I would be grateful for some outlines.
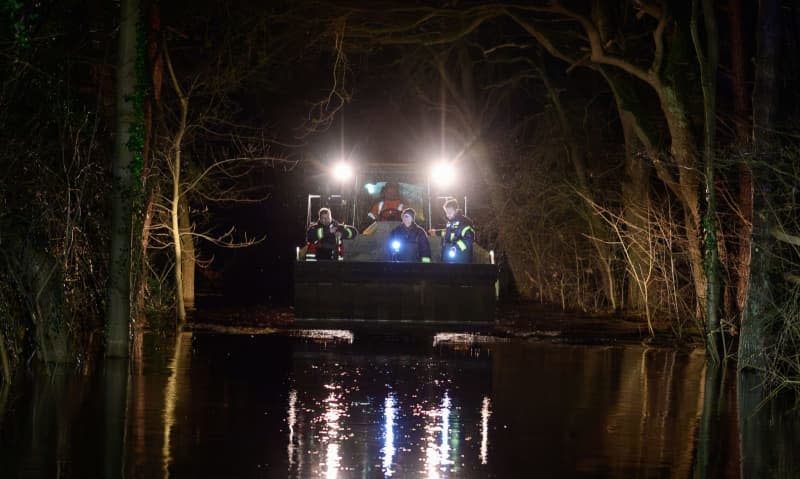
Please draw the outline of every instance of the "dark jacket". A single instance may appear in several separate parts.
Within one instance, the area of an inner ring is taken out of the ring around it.
[[[306,239],[308,244],[306,259],[335,260],[339,258],[339,246],[335,234],[337,230],[341,232],[341,239],[351,239],[357,236],[357,231],[354,227],[342,224],[333,219],[327,228],[321,223],[317,222],[312,224],[307,231]]]
[[[393,229],[390,235],[388,249],[389,247],[390,256],[393,261],[410,262],[423,262],[427,263],[431,262],[431,250],[427,235],[424,229],[415,223],[407,228],[402,224]],[[396,249],[393,244],[395,241],[398,243]]]
[[[472,220],[462,214],[459,210],[451,221],[449,220],[445,229],[441,233],[443,239],[442,258],[442,262],[453,263],[472,263],[473,244],[475,237],[475,231]]]

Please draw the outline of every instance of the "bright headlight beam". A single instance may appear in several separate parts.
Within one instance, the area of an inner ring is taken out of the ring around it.
[[[451,184],[455,181],[456,170],[452,163],[444,161],[439,161],[433,165],[430,172],[432,181],[439,186],[447,186]]]
[[[352,167],[348,163],[341,161],[334,165],[333,170],[333,175],[336,180],[341,181],[345,181],[352,177],[353,173]]]

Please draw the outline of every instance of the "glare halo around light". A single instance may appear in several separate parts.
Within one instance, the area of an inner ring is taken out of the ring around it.
[[[345,181],[349,179],[353,176],[353,170],[351,166],[347,163],[343,161],[339,161],[334,165],[333,170],[333,175],[336,180],[341,181]]]
[[[435,185],[442,187],[451,186],[455,181],[456,171],[454,166],[451,162],[440,160],[432,165],[430,173],[431,175],[431,179]]]

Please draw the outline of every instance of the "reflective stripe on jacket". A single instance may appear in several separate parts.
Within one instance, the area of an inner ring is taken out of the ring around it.
[[[442,262],[459,263],[468,263],[472,261],[472,253],[475,235],[475,231],[472,220],[465,216],[459,211],[452,219],[448,221],[446,228],[441,232],[443,240],[442,257]]]
[[[331,260],[340,259],[340,255],[341,246],[337,240],[335,233],[337,230],[341,232],[341,239],[352,239],[358,235],[357,231],[354,227],[339,223],[334,220],[327,227],[320,223],[313,223],[307,231],[306,239],[309,249],[315,253],[314,259],[321,260]]]

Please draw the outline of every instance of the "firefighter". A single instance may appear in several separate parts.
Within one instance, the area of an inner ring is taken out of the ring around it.
[[[306,238],[307,242],[306,261],[327,260],[342,260],[344,256],[343,239],[352,239],[357,235],[357,231],[354,227],[340,223],[332,219],[330,209],[326,208],[321,208],[318,213],[318,221],[312,224],[307,231]]]
[[[416,262],[431,263],[431,250],[427,235],[424,229],[414,222],[416,214],[414,208],[408,208],[403,211],[401,216],[402,224],[393,229],[389,238],[389,248],[392,261],[407,262]]]
[[[401,217],[401,213],[404,209],[404,201],[400,195],[399,184],[392,182],[385,184],[380,193],[381,200],[375,203],[368,214],[368,217],[373,221],[400,221]]]
[[[475,231],[472,220],[465,216],[460,209],[456,199],[450,198],[444,203],[443,208],[448,221],[445,229],[437,230],[431,230],[431,236],[440,236],[442,239],[442,262],[449,263],[471,263]]]

